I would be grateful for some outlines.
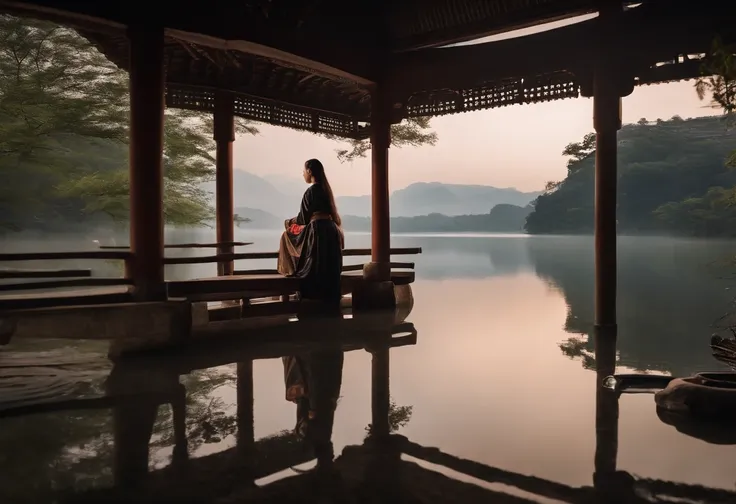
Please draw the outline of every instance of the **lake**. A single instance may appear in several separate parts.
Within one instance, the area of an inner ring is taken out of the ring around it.
[[[393,235],[392,247],[422,247],[424,253],[409,260],[416,261],[417,278],[413,288],[415,305],[408,319],[418,332],[418,344],[390,350],[390,392],[396,407],[411,406],[411,411],[398,431],[412,442],[489,466],[574,487],[592,486],[596,445],[596,379],[592,337],[593,317],[593,237],[458,234],[454,235]],[[721,317],[732,308],[735,242],[638,237],[619,237],[618,372],[643,371],[685,376],[696,371],[726,369],[711,357],[709,339]],[[47,492],[67,487],[103,486],[110,483],[110,418],[97,412],[82,411],[0,420],[0,475],[10,478],[0,486],[0,502],[43,502]],[[623,395],[619,402],[617,469],[641,478],[736,491],[736,449],[686,436],[658,418],[652,394]],[[336,455],[347,445],[361,445],[371,418],[371,355],[364,351],[346,352],[341,389],[332,438]],[[284,373],[280,358],[253,362],[256,439],[294,428],[295,406],[284,400]],[[190,377],[200,396],[190,398],[189,408],[219,407],[228,418],[235,414],[234,364]],[[275,250],[279,232],[247,230],[238,228],[235,239],[255,242],[246,251]],[[219,452],[234,445],[236,436],[228,429],[222,439],[190,446],[193,458]],[[212,276],[214,265],[169,269],[171,276]],[[161,442],[151,449],[153,466],[167,466],[171,447]],[[346,247],[369,247],[369,234],[347,234]],[[45,348],[43,343],[18,342],[8,349]],[[76,348],[88,352],[102,351],[96,344],[79,343]],[[248,268],[271,267],[269,261],[248,261]],[[448,475],[491,488],[488,484],[444,471]],[[549,502],[506,489],[533,502]]]

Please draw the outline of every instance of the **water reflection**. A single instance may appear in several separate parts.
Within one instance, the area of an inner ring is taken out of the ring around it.
[[[686,375],[696,370],[716,369],[720,366],[711,357],[709,338],[721,316],[732,309],[733,294],[730,290],[733,272],[729,262],[735,246],[733,242],[702,242],[662,238],[622,237],[619,246],[618,295],[618,338],[619,364],[633,369],[644,370],[653,369],[670,372],[675,375]],[[570,237],[563,240],[550,238],[528,241],[530,256],[537,274],[559,290],[564,296],[569,308],[565,323],[565,330],[575,335],[563,342],[561,348],[564,354],[580,358],[586,368],[593,369],[593,282],[594,258],[591,241],[586,237]]]
[[[117,362],[104,382],[105,403],[94,403],[106,421],[87,423],[70,402],[61,403],[70,425],[85,429],[87,438],[97,438],[84,465],[49,459],[50,465],[59,465],[68,477],[54,479],[48,487],[31,484],[39,474],[18,483],[22,488],[4,485],[0,490],[4,502],[356,502],[469,502],[528,502],[617,503],[670,502],[683,498],[695,502],[735,502],[735,492],[637,477],[618,468],[619,394],[602,386],[603,378],[616,372],[616,334],[595,334],[595,449],[589,485],[575,486],[462,458],[441,449],[425,446],[397,432],[411,420],[413,407],[396,405],[391,396],[390,363],[393,349],[418,343],[415,328],[391,314],[354,318],[362,329],[349,343],[329,337],[302,343],[280,341],[229,346],[229,361],[219,351],[211,350],[209,354],[187,351],[162,357],[150,356]],[[367,350],[371,359],[369,372],[371,420],[361,441],[348,445],[336,454],[332,448],[335,409],[339,409],[345,354],[354,350]],[[287,355],[282,392],[285,399],[294,401],[298,428],[255,439],[254,360]],[[226,382],[235,385],[237,408],[228,410],[219,401],[215,391]],[[226,438],[236,438],[233,446],[202,452],[203,445],[222,445]],[[196,369],[212,364],[234,363],[230,373],[216,368]],[[32,425],[46,413],[21,417]],[[48,418],[34,427],[51,426]],[[68,446],[67,433],[58,433]],[[2,415],[12,415],[13,409],[5,409]],[[0,432],[7,432],[8,424],[3,423]],[[166,458],[158,452],[169,448]],[[1,469],[11,465],[6,458]],[[323,328],[330,321],[320,319]]]
[[[621,239],[618,353],[597,343],[592,324],[592,243],[589,237],[396,237],[395,246],[423,246],[425,253],[416,258],[418,281],[413,287],[417,302],[410,319],[423,330],[419,345],[404,314],[386,321],[301,322],[298,326],[282,321],[256,331],[236,332],[216,346],[206,341],[178,354],[154,356],[115,370],[128,386],[116,389],[114,402],[56,413],[37,408],[36,414],[0,420],[0,473],[12,484],[0,485],[0,502],[102,502],[117,501],[252,502],[327,500],[337,502],[348,497],[445,503],[450,495],[460,502],[624,502],[665,501],[667,496],[702,502],[735,502],[733,450],[728,445],[733,433],[657,413],[651,396],[615,396],[597,387],[612,367],[668,371],[680,375],[717,367],[708,346],[709,326],[729,305],[731,293],[711,264],[728,256],[733,244],[664,239]],[[334,452],[317,467],[315,449],[295,435],[296,405],[286,401],[281,357],[329,349],[337,341],[343,343],[342,381],[330,437]],[[113,393],[111,381],[58,390],[71,400]],[[370,344],[383,330],[395,346],[403,336],[406,347],[390,349]],[[564,358],[557,344],[575,334],[574,361]],[[160,401],[151,430],[149,402]],[[311,334],[321,328],[322,342]]]
[[[596,371],[596,441],[594,486],[597,502],[608,503],[681,502],[735,502],[736,492],[697,485],[637,477],[618,468],[619,423],[619,403],[622,392],[604,386],[605,378],[616,373],[616,332],[596,330],[594,334]],[[703,423],[686,416],[680,417],[658,411],[661,420],[666,423],[675,425],[678,431],[710,443],[736,444],[736,430],[731,426],[718,425]]]
[[[212,499],[212,479],[229,491],[234,482],[254,481],[286,468],[309,461],[315,453],[323,464],[334,457],[325,447],[330,445],[334,401],[324,401],[325,397],[335,398],[341,381],[343,352],[367,348],[375,353],[387,355],[389,347],[416,344],[414,325],[403,321],[404,312],[344,317],[340,314],[318,314],[262,329],[256,341],[245,341],[241,333],[237,339],[219,340],[219,344],[197,344],[161,356],[153,354],[117,362],[103,380],[72,398],[61,396],[38,404],[27,394],[24,401],[9,401],[0,406],[0,431],[3,443],[0,467],[6,477],[16,469],[18,478],[0,487],[0,502],[46,502],[57,498],[67,502],[126,502],[151,497],[151,501],[208,502]],[[253,360],[278,358],[286,354],[306,358],[310,366],[309,412],[317,413],[314,429],[302,440],[293,432],[281,432],[255,441]],[[392,405],[389,398],[386,405],[376,400],[375,407],[387,412],[399,426],[407,421],[406,408]],[[230,383],[236,388],[237,403],[234,414],[217,391]],[[79,365],[82,360],[67,357],[55,364],[58,369]],[[234,447],[214,452],[206,446],[219,446],[230,437],[237,439]],[[18,367],[25,381],[34,381],[33,367]],[[386,432],[383,422],[373,423],[376,427],[367,426],[366,431]],[[183,478],[188,482],[185,489],[174,481]]]

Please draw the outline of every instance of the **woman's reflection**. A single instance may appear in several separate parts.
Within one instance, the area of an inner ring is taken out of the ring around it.
[[[299,355],[283,357],[286,396],[286,400],[293,402],[297,405],[297,417],[295,433],[313,447],[319,464],[331,461],[334,457],[331,439],[335,411],[341,388],[344,353],[340,348],[310,351]]]

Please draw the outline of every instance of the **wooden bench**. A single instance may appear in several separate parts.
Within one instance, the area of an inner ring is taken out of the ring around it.
[[[0,311],[34,308],[124,303],[133,301],[131,280],[127,278],[107,278],[91,277],[90,270],[5,270],[4,280],[29,279],[40,280],[21,283],[0,283]],[[167,282],[169,298],[185,298],[193,302],[211,302],[279,296],[284,300],[299,291],[299,279],[282,277],[274,270],[236,270],[234,276],[223,276],[193,280]],[[106,247],[107,250],[96,251],[0,254],[0,262],[14,261],[81,259],[116,260],[131,261],[131,253],[121,247]],[[277,259],[279,252],[222,253],[214,256],[169,258],[164,259],[166,264],[191,264],[214,263],[250,259]],[[414,282],[414,262],[400,263],[391,263],[392,269],[400,269],[408,271],[393,271],[391,278],[396,285],[406,285]],[[354,264],[343,267],[342,288],[344,294],[349,294],[360,277],[363,265]],[[344,257],[370,256],[371,249],[347,249],[342,252]],[[421,248],[392,248],[391,255],[421,254]],[[167,248],[210,247],[214,244],[186,244]],[[25,291],[35,289],[39,292],[9,293],[15,291]],[[232,242],[234,246],[249,245],[244,242]]]
[[[194,302],[209,302],[239,299],[251,299],[294,294],[299,291],[300,279],[291,277],[285,277],[277,273],[275,274],[244,275],[225,276],[181,281],[171,281],[166,283],[169,297],[185,298]],[[354,283],[362,279],[362,272],[343,272],[342,277],[342,285],[343,295],[351,293]],[[414,282],[415,272],[411,271],[396,271],[391,273],[391,280],[397,285],[406,285]]]

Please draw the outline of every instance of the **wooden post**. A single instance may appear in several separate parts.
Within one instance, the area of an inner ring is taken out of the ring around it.
[[[371,382],[372,386],[371,395],[372,417],[371,435],[379,439],[387,437],[390,433],[389,419],[390,397],[390,370],[389,347],[383,345],[379,348],[372,351]]]
[[[616,63],[614,37],[622,7],[618,1],[607,1],[601,5],[599,20],[600,24],[600,44],[594,70],[593,94],[594,98],[594,125],[596,133],[595,184],[595,322],[596,326],[616,327],[617,250],[617,133],[621,126],[621,102],[619,86],[620,78],[617,74],[618,68]]]
[[[165,85],[164,62],[164,26],[151,24],[130,25],[128,30],[130,67],[130,156],[130,240],[133,257],[130,274],[134,282],[136,298],[140,300],[155,300],[166,297],[164,279],[164,260],[163,171],[162,166],[164,123],[164,93]]]
[[[594,334],[596,365],[596,440],[594,486],[598,492],[608,498],[612,495],[623,496],[626,490],[617,475],[618,419],[619,410],[617,393],[603,386],[604,378],[616,372],[616,313],[617,277],[617,134],[621,126],[621,103],[623,75],[616,42],[621,29],[620,18],[623,11],[621,0],[600,0],[599,5],[598,47],[593,79],[594,123],[596,134],[595,185],[595,325]],[[611,502],[623,502],[629,499],[615,498]]]
[[[254,448],[255,444],[254,421],[254,392],[253,369],[253,360],[237,363],[236,379],[237,415],[236,419],[237,427],[236,442],[237,450],[243,453],[250,453]]]
[[[596,442],[595,465],[596,473],[611,474],[616,471],[617,461],[619,407],[618,402],[618,392],[604,387],[604,379],[616,373],[616,337],[598,329],[595,333],[596,386]]]
[[[234,129],[234,99],[231,93],[218,91],[215,96],[214,125],[214,139],[216,143],[216,217],[217,243],[234,242],[234,209],[233,186],[233,143],[235,138]],[[233,274],[234,268],[233,260],[223,263],[218,263],[218,276]],[[217,247],[218,254],[233,253],[233,247],[229,245]]]
[[[371,264],[364,269],[364,275],[368,280],[383,281],[390,280],[390,221],[388,164],[390,140],[390,103],[383,86],[378,84],[374,89],[371,99],[372,108],[371,117],[371,134],[372,184],[372,245]]]
[[[631,482],[627,480],[626,476],[618,472],[617,467],[619,420],[619,392],[603,386],[605,378],[616,373],[616,343],[615,328],[597,327],[595,333],[596,385],[596,401],[595,424],[596,439],[593,482],[597,493],[606,502],[630,502],[633,497]]]
[[[356,283],[352,293],[352,306],[354,311],[395,308],[396,302],[394,286],[391,280],[390,255],[390,219],[388,163],[391,138],[391,101],[386,88],[381,84],[376,84],[371,95],[371,144],[372,172],[372,218],[371,231],[372,235],[371,262],[363,266],[363,282]]]

